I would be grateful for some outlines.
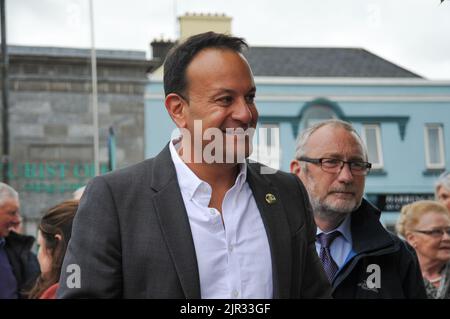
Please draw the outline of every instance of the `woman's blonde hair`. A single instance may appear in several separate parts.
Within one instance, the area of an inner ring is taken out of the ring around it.
[[[405,238],[408,233],[417,225],[422,217],[426,214],[431,212],[446,215],[450,217],[450,213],[445,205],[441,204],[440,202],[429,200],[422,200],[404,206],[402,207],[400,216],[396,224],[396,229],[399,234]]]

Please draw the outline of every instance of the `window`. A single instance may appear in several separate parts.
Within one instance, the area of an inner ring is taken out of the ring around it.
[[[254,137],[253,142],[253,151],[250,157],[251,160],[259,162],[268,166],[274,169],[279,169],[281,156],[279,125],[277,124],[261,124],[258,128]]]
[[[338,117],[332,109],[331,107],[324,105],[313,105],[306,110],[303,116],[303,118],[301,122],[301,129],[306,129],[319,122],[320,122],[331,119],[338,118]]]
[[[367,124],[363,125],[362,138],[366,146],[368,153],[368,160],[372,165],[372,169],[383,169],[383,159],[381,139],[380,126],[379,124]]]
[[[426,124],[425,129],[425,149],[426,167],[429,169],[441,169],[445,168],[444,148],[443,133],[443,128],[441,124]]]

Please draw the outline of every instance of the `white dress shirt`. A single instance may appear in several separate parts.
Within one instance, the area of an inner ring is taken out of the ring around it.
[[[171,142],[169,146],[172,160],[175,166],[178,181],[191,228],[197,259],[200,280],[201,298],[233,299],[246,298],[257,298],[268,299],[273,297],[272,264],[269,243],[264,225],[251,190],[246,180],[247,168],[246,164],[240,164],[240,171],[233,186],[226,192],[222,205],[222,215],[214,208],[208,207],[211,198],[212,190],[211,186],[197,177],[180,158],[176,149],[180,144],[175,145]]]
[[[330,253],[333,259],[336,263],[340,269],[345,263],[352,249],[352,239],[350,226],[351,222],[351,214],[349,214],[340,225],[335,229],[325,233],[330,233],[337,230],[341,233],[341,236],[336,237],[333,241],[330,246]],[[316,241],[316,249],[319,256],[320,254],[321,244]],[[324,232],[318,227],[317,228],[317,235]]]

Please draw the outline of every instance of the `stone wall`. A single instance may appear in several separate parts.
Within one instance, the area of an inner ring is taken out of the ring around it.
[[[74,190],[88,182],[94,174],[93,167],[93,126],[91,92],[91,68],[88,50],[53,48],[38,48],[20,47],[11,47],[10,52],[10,87],[9,98],[10,160],[12,164],[10,171],[10,184],[19,192],[21,199],[21,212],[25,220],[25,231],[34,235],[36,226],[43,210],[71,197]],[[117,168],[129,166],[144,159],[144,88],[147,81],[146,72],[148,65],[144,52],[112,51],[100,51],[97,59],[100,157],[103,174],[108,170],[108,138],[110,125],[114,128],[116,140],[116,160]]]

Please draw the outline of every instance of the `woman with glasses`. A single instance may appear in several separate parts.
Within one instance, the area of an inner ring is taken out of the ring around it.
[[[444,172],[444,173],[440,175],[436,183],[435,188],[435,198],[442,203],[450,210],[450,172]]]
[[[407,205],[402,208],[400,217],[396,225],[397,230],[414,248],[417,254],[429,299],[450,299],[450,214],[448,209],[441,203],[433,201],[423,200]]]

